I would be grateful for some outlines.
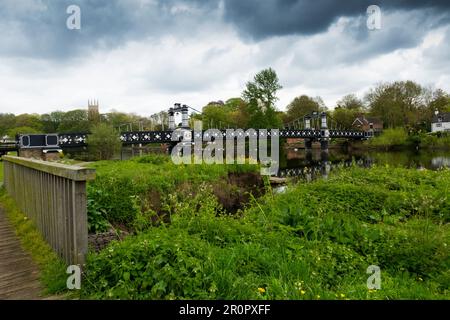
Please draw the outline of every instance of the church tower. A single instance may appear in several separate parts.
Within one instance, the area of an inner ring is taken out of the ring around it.
[[[97,100],[90,101],[89,99],[88,104],[88,118],[89,122],[94,123],[96,123],[100,122],[100,117],[98,100],[96,101]]]

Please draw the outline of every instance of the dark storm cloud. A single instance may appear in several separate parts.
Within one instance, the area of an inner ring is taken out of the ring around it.
[[[447,11],[447,17],[440,22],[448,22],[448,10],[450,10],[450,1],[446,0],[434,1],[404,0],[384,0],[380,1],[366,0],[347,0],[343,1],[329,0],[248,0],[244,1],[240,0],[225,0],[225,19],[230,22],[236,25],[238,29],[245,35],[249,36],[257,40],[273,36],[292,35],[290,34],[310,35],[325,31],[334,22],[341,16],[360,16],[366,14],[366,10],[369,5],[375,4],[380,6],[382,10],[390,11],[397,10],[430,9],[437,15]]]
[[[215,14],[220,6],[220,0],[205,1],[201,0],[8,0],[2,0],[0,7],[0,56],[25,57],[59,60],[87,55],[99,49],[105,50],[117,48],[131,41],[138,41],[150,37],[156,39],[169,34],[181,39],[186,38],[208,28],[207,22],[221,24],[219,16]],[[408,11],[421,8],[419,14],[421,19],[431,22],[421,28],[427,31],[432,28],[449,22],[450,1],[388,0],[377,1],[369,0],[310,0],[223,0],[223,20],[235,27],[242,37],[259,41],[273,36],[296,35],[311,35],[323,32],[340,17],[345,16],[357,19],[365,16],[368,5],[376,3],[385,11]],[[414,36],[416,25],[412,28],[407,24],[402,28],[397,27],[393,30],[398,33],[375,42],[384,46],[376,50],[386,51],[402,47],[415,46],[425,32],[419,32],[419,36]],[[66,8],[73,4],[81,6],[82,28],[76,31],[66,29]],[[371,38],[363,18],[360,24],[347,28],[354,38],[363,41]]]
[[[5,41],[0,42],[0,54],[15,56],[32,56],[40,58],[54,58],[58,59],[79,55],[93,49],[106,49],[121,46],[128,41],[137,40],[151,36],[157,37],[168,33],[181,34],[185,32],[192,32],[199,23],[187,11],[180,15],[173,11],[174,7],[183,3],[182,1],[172,0],[147,1],[143,0],[49,0],[4,0],[7,5],[0,5],[0,36],[3,40],[8,39],[21,39],[23,43],[19,44],[14,41],[14,45]],[[66,21],[69,16],[66,12],[67,7],[71,5],[78,5],[81,9],[81,30],[70,30],[66,28]],[[191,6],[198,5],[193,1],[187,1]],[[178,27],[183,24],[183,28]]]

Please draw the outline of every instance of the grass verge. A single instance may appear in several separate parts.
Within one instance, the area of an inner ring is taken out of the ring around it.
[[[38,266],[41,272],[40,279],[45,288],[44,295],[50,295],[62,293],[66,290],[66,282],[67,276],[65,263],[60,259],[57,256],[50,247],[44,240],[36,228],[33,222],[26,217],[18,208],[13,199],[7,193],[3,186],[0,190],[0,205],[6,214],[22,244],[23,248],[27,251]]]

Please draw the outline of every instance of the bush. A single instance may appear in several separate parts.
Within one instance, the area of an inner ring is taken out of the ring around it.
[[[446,149],[450,149],[450,134],[445,132],[438,132],[436,133],[428,134],[421,137],[420,146],[422,148]]]
[[[118,134],[114,128],[106,124],[102,123],[92,128],[91,133],[87,138],[87,141],[89,153],[92,159],[97,160],[108,160],[114,157],[115,154],[120,151],[122,145]]]
[[[88,183],[88,199],[92,200],[98,210],[104,213],[104,217],[112,223],[125,224],[129,226],[133,225],[135,219],[150,215],[155,212],[166,215],[170,211],[166,204],[171,196],[175,196],[177,201],[181,202],[198,192],[197,188],[203,183],[215,184],[227,177],[229,173],[238,172],[242,173],[251,172],[255,173],[259,168],[255,165],[174,165],[168,155],[149,155],[144,157],[139,157],[124,161],[99,161],[90,166],[96,169],[96,179]]]
[[[407,132],[402,128],[395,128],[393,129],[388,129],[384,130],[382,134],[370,140],[370,145],[376,147],[381,147],[387,149],[391,147],[406,145],[407,144],[408,136]]]
[[[101,252],[89,255],[83,298],[128,299],[306,299],[432,299],[448,297],[450,254],[448,249],[449,233],[450,199],[447,194],[450,177],[450,170],[436,172],[376,167],[369,170],[358,168],[334,172],[327,181],[317,181],[307,184],[302,183],[289,187],[285,193],[274,195],[268,194],[242,213],[240,218],[223,214],[216,198],[201,184],[198,193],[179,202],[174,195],[169,198],[171,222],[147,229],[137,236],[128,237],[125,241],[113,243]],[[380,266],[382,274],[382,290],[368,292],[366,268],[373,264]]]

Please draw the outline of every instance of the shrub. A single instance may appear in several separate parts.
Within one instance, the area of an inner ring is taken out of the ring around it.
[[[391,147],[406,145],[408,139],[408,135],[406,131],[402,128],[395,128],[393,129],[388,129],[384,130],[382,134],[370,140],[370,145],[376,147],[381,147],[387,149]]]
[[[227,178],[229,173],[238,172],[243,173],[250,172],[255,173],[259,167],[252,165],[176,165],[171,162],[169,156],[163,155],[151,155],[124,161],[99,161],[90,166],[96,169],[96,179],[88,184],[88,198],[92,200],[98,210],[104,213],[103,216],[112,223],[125,224],[131,226],[138,215],[141,220],[140,225],[142,226],[142,216],[148,216],[150,211],[162,214],[167,213],[166,203],[169,196],[173,195],[177,197],[177,201],[182,202],[196,192],[198,187],[204,183],[215,184]]]
[[[116,153],[120,151],[121,147],[121,142],[118,134],[114,128],[106,124],[100,123],[92,128],[91,133],[87,138],[88,149],[91,157],[95,160],[107,160],[113,158]]]

